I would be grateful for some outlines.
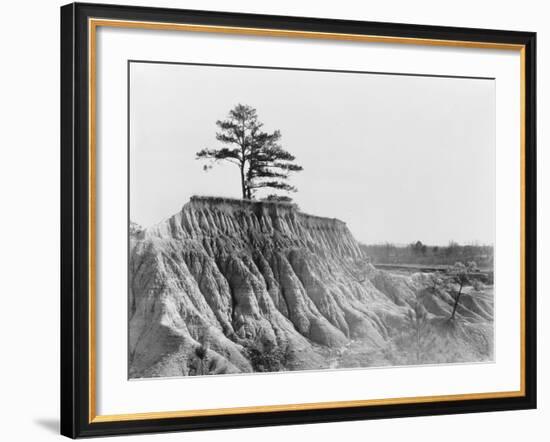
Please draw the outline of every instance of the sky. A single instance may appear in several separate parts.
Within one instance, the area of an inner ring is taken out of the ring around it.
[[[155,224],[179,211],[192,195],[212,195],[240,198],[240,181],[238,167],[223,162],[207,172],[203,171],[204,162],[195,159],[195,153],[203,148],[221,147],[215,138],[217,120],[226,118],[228,111],[239,103],[255,107],[266,131],[281,130],[281,145],[293,154],[304,170],[292,176],[290,183],[299,189],[291,196],[303,212],[340,219],[346,223],[357,240],[367,244],[388,242],[403,244],[419,241],[432,245],[445,245],[451,242],[493,244],[495,229],[495,80],[307,71],[131,62],[130,70],[130,218],[143,226]]]

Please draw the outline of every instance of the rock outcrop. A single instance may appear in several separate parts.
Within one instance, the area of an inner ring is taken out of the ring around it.
[[[360,341],[372,348],[382,348],[407,326],[409,312],[418,298],[417,293],[422,285],[419,278],[403,277],[376,270],[369,262],[343,221],[304,214],[290,203],[248,201],[194,196],[179,212],[165,221],[144,230],[133,229],[130,237],[129,338],[129,377],[176,376],[322,368],[328,367],[330,349],[342,349],[352,341]],[[473,301],[460,311],[460,315],[491,320],[492,308]],[[427,296],[422,303],[436,316],[448,312],[451,301]]]

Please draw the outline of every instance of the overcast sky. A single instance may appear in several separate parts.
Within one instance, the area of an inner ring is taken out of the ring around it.
[[[146,227],[177,213],[193,194],[240,197],[240,179],[237,167],[228,163],[203,172],[203,162],[195,160],[195,153],[202,148],[219,146],[215,139],[216,120],[225,118],[229,110],[238,103],[254,106],[267,131],[278,129],[282,132],[281,145],[296,156],[304,171],[294,175],[291,182],[299,191],[292,195],[303,212],[342,219],[358,240],[367,243],[393,242],[403,244],[419,240],[427,244],[446,244],[452,240],[462,243],[493,243],[495,227],[495,82],[491,80],[240,68],[167,64],[131,63],[130,92],[130,207],[132,220]]]

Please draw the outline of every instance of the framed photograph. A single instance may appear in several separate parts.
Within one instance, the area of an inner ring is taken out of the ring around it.
[[[72,4],[61,7],[61,433],[72,437],[306,423],[536,408],[536,265],[535,82],[536,38],[535,33],[106,5]]]

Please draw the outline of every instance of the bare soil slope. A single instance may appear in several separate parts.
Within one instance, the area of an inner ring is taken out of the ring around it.
[[[458,313],[459,328],[448,332],[445,326],[435,326],[447,316],[453,300],[445,293],[431,293],[423,288],[423,275],[401,276],[378,270],[371,265],[343,221],[317,217],[299,212],[293,204],[194,197],[179,212],[164,222],[144,230],[133,229],[130,237],[129,344],[129,377],[176,376],[328,368],[386,363],[409,363],[406,356],[413,348],[404,341],[415,331],[412,319],[421,304],[438,337],[460,335],[461,344],[469,351],[460,351],[460,359],[473,360],[492,358],[492,299],[469,295]],[[395,352],[394,360],[375,358],[345,358],[358,342],[362,352],[381,354]],[[485,352],[478,350],[468,337],[475,330],[482,330],[483,341],[491,341]],[[417,363],[431,362],[429,357]]]

